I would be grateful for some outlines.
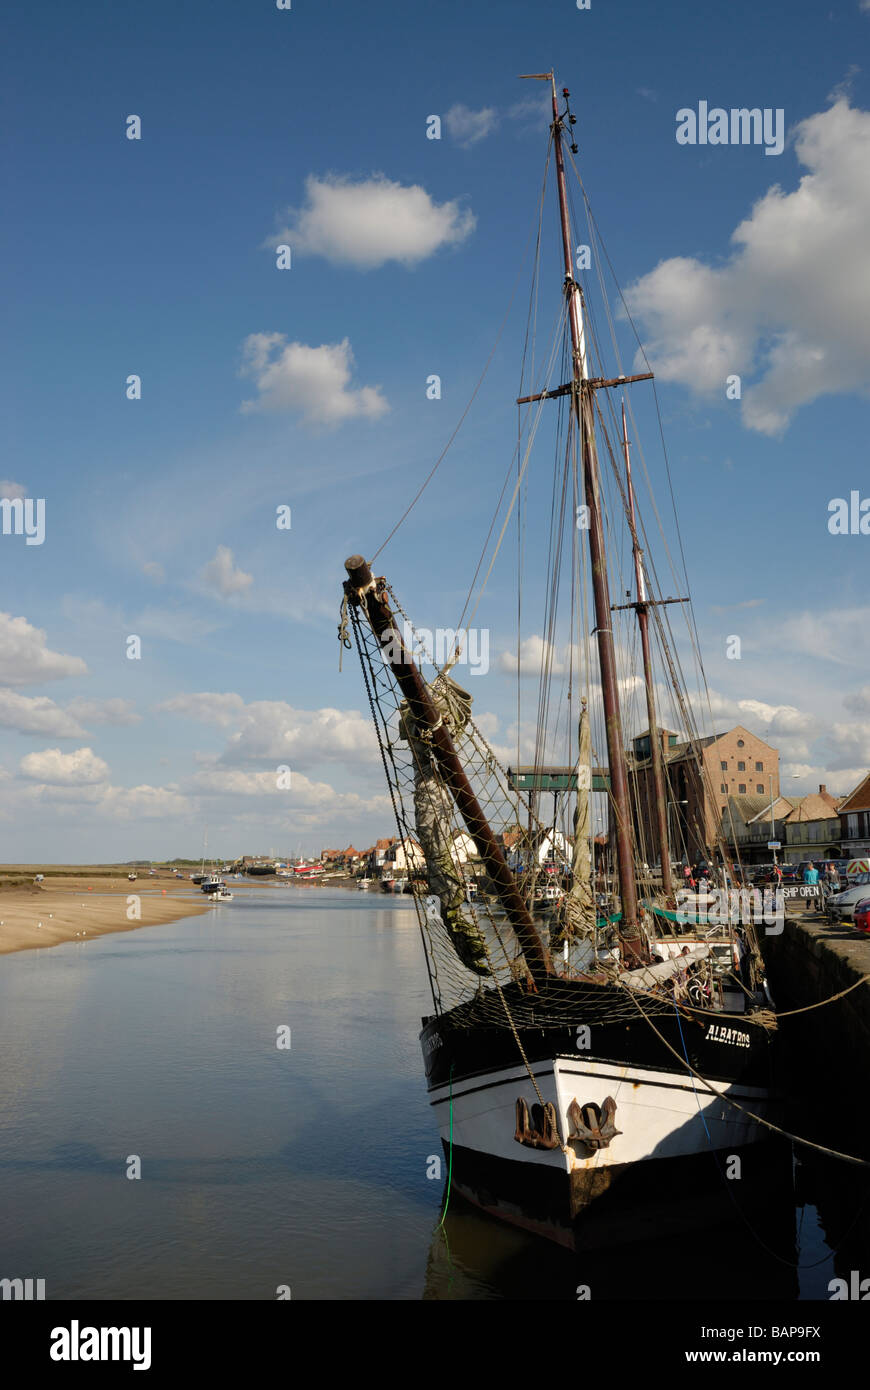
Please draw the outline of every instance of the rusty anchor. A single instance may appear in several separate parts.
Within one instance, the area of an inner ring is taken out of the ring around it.
[[[552,1103],[546,1103],[543,1107],[537,1103],[532,1105],[531,1120],[527,1102],[520,1096],[516,1102],[516,1128],[514,1137],[517,1142],[533,1148],[552,1149],[561,1147],[555,1107]]]
[[[595,1102],[588,1103],[581,1107],[575,1097],[568,1109],[568,1118],[572,1128],[567,1140],[583,1143],[589,1151],[593,1152],[609,1147],[611,1140],[623,1132],[615,1128],[614,1120],[616,1109],[616,1101],[608,1095],[600,1108]]]

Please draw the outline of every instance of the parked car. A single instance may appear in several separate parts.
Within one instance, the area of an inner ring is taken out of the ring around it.
[[[854,919],[855,912],[858,905],[866,900],[870,900],[870,873],[863,873],[854,876],[850,882],[850,886],[843,892],[833,894],[829,896],[825,905],[827,914],[831,921],[850,921]]]
[[[865,899],[856,906],[854,914],[854,921],[855,927],[863,932],[870,934],[870,899]]]

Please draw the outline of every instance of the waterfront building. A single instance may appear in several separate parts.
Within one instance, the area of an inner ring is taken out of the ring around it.
[[[672,859],[685,858],[693,862],[708,857],[723,823],[723,814],[733,798],[742,798],[740,820],[743,824],[754,799],[760,798],[759,807],[779,798],[779,751],[740,725],[727,731],[696,740],[681,740],[678,734],[663,728],[658,730],[662,748],[669,841]],[[633,739],[628,758],[638,852],[650,865],[656,863],[659,857],[655,826],[653,780],[650,737],[648,729]]]
[[[870,772],[868,772],[854,790],[840,802],[838,809],[842,857],[853,858],[866,858],[870,852]]]

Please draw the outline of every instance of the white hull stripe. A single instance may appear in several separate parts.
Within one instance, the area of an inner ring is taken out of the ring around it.
[[[767,1089],[726,1082],[699,1082],[690,1076],[684,1081],[660,1080],[661,1073],[635,1072],[628,1070],[622,1075],[589,1067],[583,1069],[559,1065],[558,1072],[551,1066],[531,1070],[534,1077],[575,1076],[591,1079],[643,1085],[660,1089],[684,1091],[693,1094],[720,1095],[726,1094],[734,1099],[765,1100],[770,1097]],[[473,1094],[500,1086],[517,1084],[529,1078],[529,1071],[512,1069],[511,1073],[497,1072],[488,1074],[494,1079],[461,1090],[454,1088],[452,1094],[454,1101]],[[435,1106],[450,1101],[450,1089],[448,1083],[431,1089],[430,1105]]]

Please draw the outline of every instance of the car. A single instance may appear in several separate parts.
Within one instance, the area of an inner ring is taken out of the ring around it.
[[[856,908],[862,902],[870,897],[870,873],[862,873],[853,876],[850,882],[850,886],[843,892],[832,894],[827,899],[825,907],[828,918],[832,921],[849,921],[853,920]]]
[[[854,911],[854,924],[857,929],[870,935],[870,898],[867,898],[857,904]]]

